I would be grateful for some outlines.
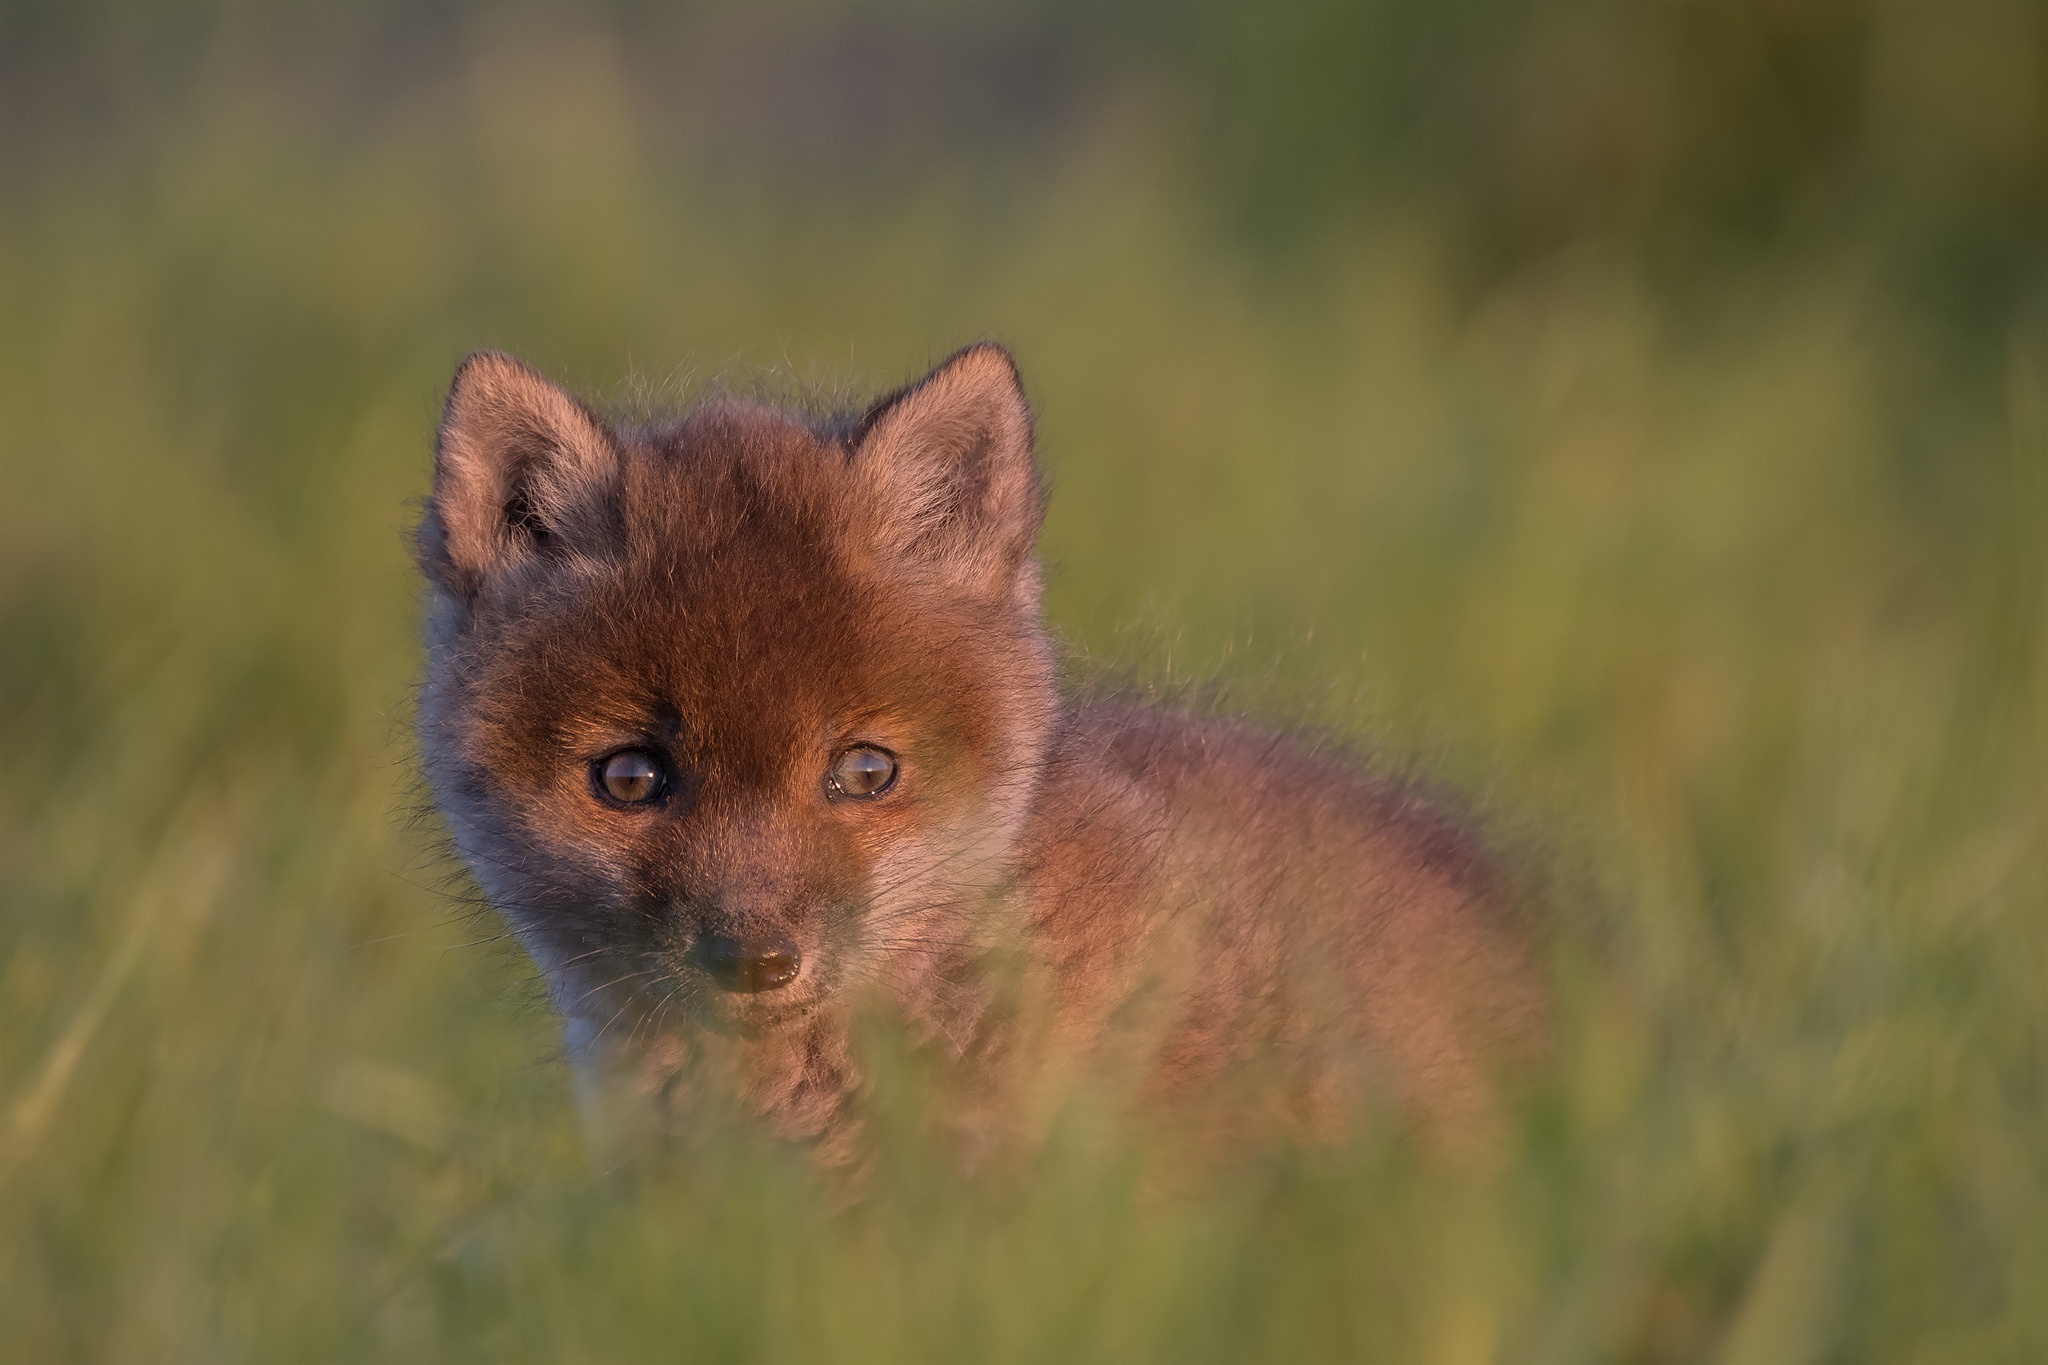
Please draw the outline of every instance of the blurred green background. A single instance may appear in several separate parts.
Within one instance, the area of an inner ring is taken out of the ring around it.
[[[1703,4],[502,7],[0,8],[0,1356],[17,1359],[1988,1361],[2048,1358],[2048,14],[2031,5],[1728,3]],[[659,408],[720,379],[818,394],[878,390],[981,335],[1013,345],[1043,418],[1052,617],[1086,668],[1219,687],[1240,707],[1355,733],[1473,793],[1509,841],[1544,851],[1558,903],[1559,1057],[1496,1162],[1446,1170],[1380,1137],[1339,1153],[1269,1154],[1195,1186],[1155,1187],[1130,1139],[1073,1121],[1019,1178],[966,1185],[902,1122],[869,1205],[834,1216],[790,1156],[721,1129],[640,1178],[600,1179],[581,1148],[555,1031],[524,964],[469,913],[417,802],[406,731],[419,593],[405,550],[441,392],[467,349],[508,347],[613,407]]]

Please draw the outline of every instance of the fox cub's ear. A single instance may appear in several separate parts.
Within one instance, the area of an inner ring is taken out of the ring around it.
[[[853,462],[881,517],[884,552],[933,572],[952,585],[977,593],[1002,594],[1015,588],[1043,517],[1043,493],[1034,464],[1031,416],[1014,363],[1002,347],[984,342],[960,351],[916,383],[877,402],[862,423]]]
[[[461,599],[472,598],[486,581],[535,553],[575,548],[597,532],[616,486],[620,453],[603,423],[567,394],[521,362],[497,352],[477,352],[464,361],[453,381],[437,436],[433,496],[420,535],[420,555],[425,572],[446,591]]]

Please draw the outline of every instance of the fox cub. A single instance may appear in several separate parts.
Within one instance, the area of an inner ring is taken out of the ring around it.
[[[890,1014],[978,1096],[1030,1089],[1026,1076],[1102,1076],[1136,1104],[1190,1106],[1205,1128],[1325,1129],[1377,1094],[1433,1127],[1469,1125],[1486,1109],[1489,1070],[1524,1051],[1540,1028],[1541,1000],[1510,896],[1471,832],[1410,792],[1236,723],[1140,706],[1071,703],[1059,691],[1033,551],[1044,508],[1029,408],[1009,353],[982,343],[856,414],[821,421],[723,398],[658,427],[614,426],[513,358],[481,352],[462,364],[447,400],[418,551],[432,594],[420,728],[426,772],[462,857],[544,975],[583,1077],[620,1077],[674,1113],[712,1073],[777,1130],[843,1158],[857,1148],[863,1083],[859,1012]]]

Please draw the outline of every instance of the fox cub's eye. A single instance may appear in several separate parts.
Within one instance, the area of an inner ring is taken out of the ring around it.
[[[897,775],[898,766],[894,756],[879,748],[871,746],[857,746],[846,751],[837,758],[827,780],[833,796],[868,797],[880,795],[892,785]]]
[[[600,787],[613,800],[628,804],[644,803],[659,798],[664,792],[667,782],[662,768],[651,753],[641,750],[626,750],[611,755],[598,763],[595,776]]]

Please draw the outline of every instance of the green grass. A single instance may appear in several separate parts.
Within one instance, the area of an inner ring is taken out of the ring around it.
[[[1947,295],[1913,264],[1942,243],[1928,204],[1817,191],[1806,228],[1706,247],[1633,219],[1577,228],[1476,268],[1468,201],[1391,171],[1281,248],[1241,235],[1163,98],[1110,100],[1048,149],[922,159],[872,185],[748,174],[654,137],[602,23],[472,24],[444,70],[345,118],[295,84],[320,54],[272,67],[253,20],[206,27],[189,64],[153,67],[107,25],[75,60],[127,92],[101,120],[24,139],[0,204],[0,1354],[15,1359],[1653,1360],[1806,1361],[2040,1359],[2048,1332],[2048,326],[2037,251],[2019,254],[2035,293]],[[877,389],[990,332],[1021,355],[1053,477],[1051,616],[1080,659],[1172,684],[1217,679],[1250,708],[1361,733],[1472,792],[1557,868],[1559,1055],[1496,1164],[1445,1171],[1377,1138],[1340,1153],[1269,1154],[1190,1187],[1157,1188],[1134,1141],[1074,1113],[1028,1172],[976,1186],[928,1155],[909,1098],[869,1204],[835,1215],[794,1158],[721,1126],[631,1180],[599,1177],[582,1147],[550,1020],[522,962],[465,913],[416,806],[406,727],[419,593],[404,548],[441,390],[465,349],[508,346],[604,401],[647,405],[721,375]],[[2044,83],[1982,42],[1946,64],[1893,35],[1859,146],[1865,168],[1987,177]]]

